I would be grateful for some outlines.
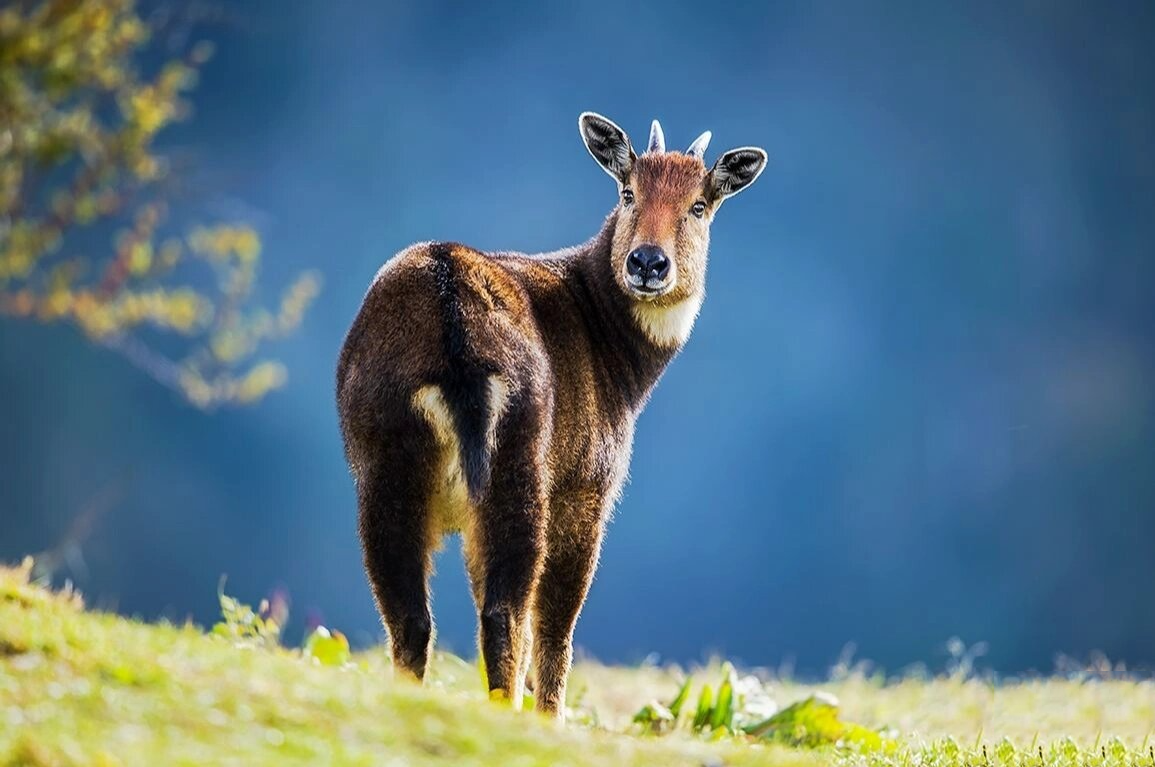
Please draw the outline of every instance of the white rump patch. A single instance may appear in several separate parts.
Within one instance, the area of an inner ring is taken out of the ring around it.
[[[489,409],[489,421],[486,433],[486,444],[491,456],[496,451],[496,438],[497,426],[508,404],[510,391],[509,385],[502,376],[492,375],[489,379],[488,401]]]
[[[426,385],[417,390],[412,399],[413,408],[428,421],[433,429],[440,448],[430,500],[430,519],[434,535],[442,535],[465,529],[471,520],[469,515],[470,503],[461,463],[461,447],[452,415],[440,388],[435,385]],[[496,449],[496,435],[498,423],[508,404],[510,388],[504,378],[494,375],[489,378],[488,402],[489,418],[486,433],[486,445],[491,455]]]
[[[445,444],[457,442],[457,435],[454,429],[452,417],[439,386],[427,385],[418,389],[413,396],[412,404],[416,411],[423,415],[434,429],[439,442]]]
[[[702,304],[703,296],[697,295],[670,306],[660,306],[644,302],[635,302],[632,308],[636,320],[643,331],[652,342],[661,347],[675,347],[684,344],[688,339]]]
[[[426,385],[417,390],[412,398],[412,405],[419,414],[423,415],[433,428],[440,450],[434,471],[429,502],[429,520],[432,534],[437,537],[462,529],[467,520],[468,496],[460,459],[460,445],[451,414],[440,388],[434,385]]]

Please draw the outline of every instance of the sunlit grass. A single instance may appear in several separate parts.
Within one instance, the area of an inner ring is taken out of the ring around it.
[[[324,665],[304,652],[214,635],[192,626],[151,625],[82,609],[79,598],[27,584],[27,570],[0,569],[0,765],[346,764],[399,765],[943,765],[1155,765],[1146,740],[1155,724],[1155,684],[1148,680],[1093,676],[994,682],[966,676],[885,681],[853,671],[814,686],[763,674],[758,688],[783,707],[818,690],[838,696],[842,719],[885,734],[888,747],[859,752],[828,746],[815,750],[769,745],[723,732],[693,733],[684,723],[662,736],[643,735],[633,716],[650,701],[672,701],[686,676],[679,669],[609,667],[579,662],[571,686],[572,722],[563,729],[528,713],[516,713],[484,699],[475,666],[449,655],[436,656],[425,688],[394,681],[382,651],[355,653],[345,665]],[[694,670],[695,683],[717,681],[722,667]],[[347,657],[328,648],[324,660],[339,663]]]

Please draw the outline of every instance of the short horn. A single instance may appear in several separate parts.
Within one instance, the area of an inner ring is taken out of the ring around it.
[[[652,124],[647,151],[660,153],[665,152],[665,143],[664,134],[659,122],[655,119]]]
[[[704,158],[706,150],[712,137],[711,131],[705,131],[690,145],[686,152],[688,155],[696,157],[704,162]]]

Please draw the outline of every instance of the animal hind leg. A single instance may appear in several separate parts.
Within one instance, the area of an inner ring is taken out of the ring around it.
[[[533,633],[532,626],[533,620],[532,609],[527,614],[522,633],[521,660],[515,684],[520,693],[530,692],[530,672],[533,655]]]
[[[541,568],[547,510],[543,479],[536,442],[538,432],[529,421],[529,414],[509,413],[502,421],[489,485],[479,505],[471,560],[479,596],[479,641],[486,668],[491,697],[509,697],[516,709],[521,707],[526,669],[523,656],[529,651],[529,611],[534,587]]]
[[[484,556],[474,536],[467,532],[465,536],[464,551],[467,570],[479,621],[479,627],[485,600],[485,587]],[[532,616],[527,613],[521,630],[520,647],[518,654],[520,661],[514,681],[514,688],[509,694],[510,699],[518,702],[517,706],[520,710],[520,701],[527,690],[530,667],[532,660],[532,648],[533,636],[531,626]],[[479,633],[478,643],[479,649],[484,646]],[[487,671],[485,677],[487,684],[489,677]],[[482,657],[484,663],[484,651]]]
[[[419,469],[437,464],[430,457],[436,448],[427,425],[413,417],[412,422],[380,442],[369,460],[364,462],[357,478],[360,534],[365,566],[376,602],[389,635],[394,669],[419,681],[423,679],[433,638],[433,625],[427,586],[432,554],[428,516],[430,478]]]

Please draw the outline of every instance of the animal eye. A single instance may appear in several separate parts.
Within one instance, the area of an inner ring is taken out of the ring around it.
[[[634,194],[632,190],[628,188],[624,188],[621,193],[622,197],[623,203],[627,205],[632,205],[635,200]]]
[[[700,218],[703,216],[706,209],[706,204],[702,201],[696,201],[691,208],[691,213],[696,217]]]

